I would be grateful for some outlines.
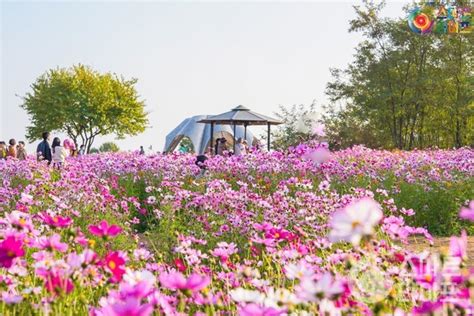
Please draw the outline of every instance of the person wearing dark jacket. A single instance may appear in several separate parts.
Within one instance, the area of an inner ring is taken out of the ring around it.
[[[49,143],[50,133],[45,131],[42,135],[43,139],[43,141],[38,144],[36,152],[37,152],[37,157],[38,161],[47,160],[49,165],[51,163],[52,159],[52,155],[51,148]]]

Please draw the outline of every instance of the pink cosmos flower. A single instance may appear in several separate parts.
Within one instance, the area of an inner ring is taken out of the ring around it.
[[[159,278],[160,283],[165,287],[172,290],[180,290],[184,291],[188,290],[192,292],[196,292],[201,290],[206,287],[210,283],[210,279],[208,276],[204,276],[194,273],[187,278],[179,272],[172,272],[168,273],[162,273]]]
[[[109,237],[114,237],[118,235],[122,230],[122,228],[116,225],[110,225],[106,222],[108,221],[102,220],[99,225],[95,226],[96,225],[90,225],[89,228],[89,232],[93,234],[94,235],[106,238]]]
[[[330,186],[330,184],[327,180],[323,180],[319,185],[319,187],[318,185],[319,190],[324,191],[328,190]]]
[[[62,228],[67,227],[72,224],[72,219],[71,219],[67,217],[63,217],[58,215],[54,216],[52,216],[46,213],[42,213],[41,216],[43,220],[46,224],[51,226],[54,227]]]
[[[66,252],[69,246],[65,243],[63,243],[59,240],[61,239],[60,235],[56,234],[54,234],[54,235],[48,238],[49,237],[41,237],[38,242],[40,249],[47,249],[53,251],[55,250],[61,252]]]
[[[148,296],[152,292],[156,282],[156,278],[152,273],[147,270],[137,271],[133,271],[127,268],[127,272],[123,275],[123,280],[120,284],[119,289],[119,294],[120,298],[132,296],[136,298],[144,298]]]
[[[326,136],[325,129],[325,125],[321,123],[315,122],[317,123],[313,123],[312,127],[312,131],[313,135],[322,137]]]
[[[152,314],[153,310],[153,305],[149,304],[141,304],[141,300],[131,296],[126,298],[122,300],[118,300],[110,299],[104,303],[104,306],[100,309],[95,311],[94,315],[107,316],[147,316]]]
[[[111,272],[113,276],[112,275],[111,281],[115,283],[117,283],[121,281],[125,272],[125,259],[121,256],[119,252],[115,251],[111,252],[105,257],[104,264],[107,270]]]
[[[238,250],[235,243],[231,243],[229,244],[226,242],[220,242],[217,244],[217,248],[211,251],[212,255],[220,258],[221,262],[226,262],[231,255],[236,253],[239,251]]]
[[[383,216],[380,205],[377,202],[370,198],[364,198],[350,204],[341,210],[336,211],[333,215],[330,221],[330,225],[332,229],[329,235],[330,242],[346,241],[350,242],[354,245],[358,245],[362,237],[366,235],[371,235],[373,232],[373,227],[380,222]]]
[[[282,315],[286,313],[286,310],[279,310],[272,307],[264,307],[257,304],[251,303],[238,308],[238,314],[241,316],[277,316]]]
[[[34,229],[34,226],[31,220],[29,215],[19,211],[13,211],[13,212],[4,214],[6,215],[4,220],[0,219],[0,224],[5,224],[10,223],[12,227],[16,228],[20,231],[25,230],[30,230],[30,231]]]
[[[37,275],[39,275],[44,281],[44,286],[51,294],[56,295],[67,294],[73,291],[74,285],[67,275],[65,275],[62,271],[58,270],[48,270],[41,268],[36,270]]]
[[[0,267],[9,268],[12,266],[12,263],[15,258],[24,256],[25,252],[23,248],[23,242],[14,236],[10,236],[3,240],[0,244]]]
[[[465,207],[461,208],[460,215],[459,213],[460,218],[471,221],[474,221],[474,200],[470,201],[470,202],[468,207]]]
[[[450,256],[457,257],[463,259],[467,259],[467,235],[464,229],[461,234],[461,237],[457,237],[453,236],[450,238],[450,242],[449,251]]]
[[[18,294],[19,293],[11,292],[2,292],[1,295],[1,300],[7,304],[17,304],[23,301],[23,296]]]
[[[304,154],[303,158],[313,161],[315,163],[320,164],[325,162],[331,159],[331,153],[327,148],[323,147],[319,147],[317,148],[309,151]]]
[[[302,279],[302,280],[298,287],[298,297],[303,300],[311,302],[315,302],[320,300],[324,298],[332,299],[337,296],[344,292],[344,288],[342,283],[334,279],[332,275],[327,271],[316,283],[311,279]]]

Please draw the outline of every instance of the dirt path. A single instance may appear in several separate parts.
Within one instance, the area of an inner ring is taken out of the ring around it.
[[[407,245],[408,249],[412,251],[420,252],[427,249],[431,251],[440,251],[449,249],[450,237],[434,237],[434,244],[432,247],[424,238],[418,237],[412,237],[410,241],[409,245]],[[474,236],[468,236],[468,245],[467,249],[468,257],[468,267],[474,267]]]

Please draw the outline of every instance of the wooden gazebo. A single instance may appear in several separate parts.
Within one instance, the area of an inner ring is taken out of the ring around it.
[[[270,133],[271,125],[275,125],[282,124],[282,122],[276,119],[254,112],[247,108],[241,105],[240,105],[227,112],[217,115],[211,116],[205,119],[198,121],[198,123],[203,123],[210,124],[211,127],[210,132],[210,143],[213,144],[214,125],[229,125],[233,126],[233,136],[234,140],[233,145],[234,151],[235,153],[235,133],[237,125],[244,125],[244,138],[246,138],[247,126],[254,125],[267,125],[267,147],[270,152]]]

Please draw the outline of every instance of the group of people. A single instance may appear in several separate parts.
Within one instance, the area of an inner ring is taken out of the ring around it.
[[[5,141],[0,141],[0,159],[7,159],[8,157],[15,158],[21,160],[26,160],[27,156],[27,154],[24,141],[20,141],[18,142],[14,139],[10,139],[8,143],[8,147]]]
[[[48,165],[52,163],[54,167],[60,168],[64,164],[66,157],[70,156],[85,155],[85,146],[81,145],[78,151],[73,141],[66,139],[62,142],[59,137],[55,137],[50,146],[50,140],[51,136],[49,132],[44,132],[42,135],[42,140],[38,145],[36,151],[36,156],[38,161],[47,161]],[[20,160],[26,160],[28,156],[26,150],[24,141],[20,141],[17,143],[15,139],[10,139],[8,147],[4,141],[0,141],[0,159],[14,158]]]
[[[233,152],[233,155],[238,156],[244,155],[249,152],[249,147],[247,141],[242,138],[238,138],[238,139],[235,145],[235,152]],[[227,140],[223,137],[216,139],[216,141],[214,151],[217,155],[223,155],[228,151],[227,144]]]
[[[50,138],[51,136],[49,132],[44,132],[42,135],[43,140],[38,144],[36,152],[37,157],[38,161],[46,160],[50,164],[59,169],[64,165],[66,157],[70,156],[85,155],[85,146],[82,144],[77,152],[74,142],[66,138],[62,143],[59,137],[55,137],[50,146]]]

